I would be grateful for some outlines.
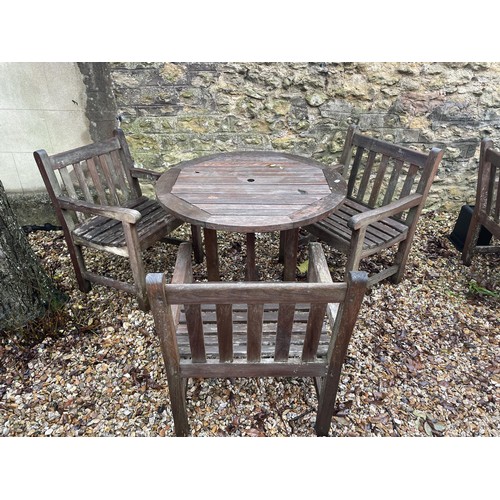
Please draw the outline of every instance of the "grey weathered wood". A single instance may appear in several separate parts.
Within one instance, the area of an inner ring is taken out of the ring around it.
[[[162,326],[158,329],[161,349],[166,370],[173,416],[177,435],[182,436],[187,436],[189,432],[189,426],[187,418],[186,409],[185,389],[183,384],[180,363],[179,351],[177,346],[175,322],[165,294],[165,276],[159,273],[147,275],[147,287],[149,299],[151,306],[155,324]]]
[[[249,362],[258,362],[261,358],[261,351],[263,328],[264,306],[263,304],[249,304],[248,307],[247,330],[247,343],[248,347],[247,352],[247,358]]]
[[[309,245],[310,267],[308,282],[216,282],[192,283],[190,275],[181,268],[185,259],[178,258],[174,272],[175,277],[186,276],[188,282],[182,283],[177,279],[169,284],[166,276],[151,273],[146,279],[156,330],[159,337],[169,385],[176,434],[182,437],[189,434],[186,409],[186,392],[181,392],[179,378],[242,377],[311,377],[322,380],[316,427],[318,435],[328,434],[337,390],[343,361],[366,288],[367,273],[355,272],[349,273],[347,282],[333,283],[321,246],[318,242]],[[174,320],[171,309],[178,304],[184,305],[177,325]],[[190,254],[189,243],[181,243],[178,254]],[[190,319],[196,306],[196,322]]]
[[[227,304],[233,303],[237,300],[247,304],[270,303],[278,302],[284,304],[295,304],[303,302],[312,303],[322,303],[326,301],[339,301],[345,292],[345,284],[293,282],[208,282],[206,283],[178,284],[173,283],[168,286],[172,296],[168,302],[172,304],[194,304],[198,303]]]
[[[298,228],[296,229],[290,229],[282,232],[284,240],[284,249],[283,262],[284,266],[283,277],[284,281],[294,281],[296,274],[297,259],[298,237]]]
[[[346,273],[357,269],[361,260],[394,246],[398,247],[394,260],[394,264],[370,277],[369,285],[390,277],[396,283],[402,279],[419,217],[423,208],[443,154],[441,149],[433,148],[427,154],[392,144],[360,134],[355,127],[350,127],[347,133],[341,160],[344,167],[343,174],[347,181],[347,197],[343,205],[329,216],[306,227],[308,231],[321,240],[347,255]]]
[[[217,235],[216,230],[204,228],[204,236],[206,259],[207,273],[209,281],[219,281],[220,277],[219,272],[218,248],[217,243]]]
[[[482,226],[489,231],[495,238],[500,238],[500,151],[494,149],[494,144],[492,140],[488,139],[483,139],[481,143],[480,155],[475,203],[462,253],[462,259],[465,265],[471,264],[474,253],[495,253],[500,252],[500,245],[477,245],[480,230]]]
[[[249,281],[258,281],[258,273],[256,267],[255,242],[255,233],[247,233],[246,238],[246,249],[247,253],[246,258],[246,279]]]
[[[154,179],[159,176],[135,167],[122,130],[116,129],[113,138],[49,156],[45,150],[34,151],[34,156],[57,216],[62,227],[80,290],[88,293],[92,282],[136,294],[140,309],[149,309],[141,252],[163,239],[183,222],[164,210],[156,200],[151,200],[142,195],[138,177]],[[82,247],[88,247],[128,258],[130,264],[133,284],[97,274],[86,268]],[[201,256],[201,240],[193,237],[197,246],[196,256]],[[59,182],[56,173],[61,177]]]
[[[342,366],[346,356],[349,342],[353,332],[367,284],[366,274],[351,271],[347,277],[348,287],[346,293],[346,300],[340,304],[337,317],[333,328],[332,341],[329,346],[327,362],[328,366],[327,375],[322,379],[321,390],[318,399],[318,416],[315,425],[315,429],[318,435],[323,436],[328,435],[339,383]]]
[[[278,362],[288,359],[290,352],[290,347],[292,332],[295,309],[295,303],[286,303],[280,302],[277,321],[276,342],[274,360]]]
[[[163,174],[156,183],[156,197],[167,211],[186,222],[203,227],[205,231],[226,231],[248,233],[247,257],[247,275],[249,279],[256,279],[257,275],[254,262],[254,241],[251,235],[259,232],[282,231],[298,231],[298,227],[318,221],[335,211],[345,198],[346,184],[339,172],[311,159],[289,154],[269,151],[251,151],[215,154],[180,163]],[[205,249],[209,271],[214,279],[218,279],[214,267],[217,263],[216,233],[205,233]],[[296,234],[292,233],[285,266],[285,275],[295,277],[296,255]]]

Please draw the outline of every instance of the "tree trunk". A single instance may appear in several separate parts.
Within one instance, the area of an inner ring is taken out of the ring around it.
[[[23,230],[18,224],[7,198],[3,185],[0,180],[0,332],[17,328],[44,315],[48,311],[55,310],[65,302],[66,298],[64,294],[57,289],[42,267],[37,257],[33,251]]]

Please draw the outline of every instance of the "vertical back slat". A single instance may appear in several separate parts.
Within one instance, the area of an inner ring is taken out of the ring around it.
[[[249,304],[248,307],[247,332],[247,358],[249,362],[259,362],[261,358],[262,340],[263,316],[264,304]]]
[[[78,200],[78,196],[74,188],[74,186],[69,173],[67,167],[62,167],[64,168],[59,169],[59,173],[60,173],[63,184],[68,196],[74,200]]]
[[[126,140],[123,131],[119,129],[115,130],[115,134],[119,142],[121,147],[119,151],[120,163],[122,165],[123,171],[127,179],[128,183],[130,187],[130,193],[132,198],[138,198],[142,195],[140,185],[138,179],[133,177],[130,170],[134,165],[134,163]]]
[[[351,125],[348,129],[346,136],[342,153],[340,160],[340,162],[343,166],[343,170],[342,175],[347,178],[349,167],[351,161],[353,149],[353,140],[356,128],[356,127]]]
[[[304,341],[302,355],[302,361],[307,362],[313,361],[315,359],[320,339],[325,316],[326,312],[327,304],[311,304]]]
[[[81,190],[82,190],[85,200],[90,203],[93,203],[93,198],[91,194],[80,162],[78,162],[73,164],[73,169]]]
[[[387,205],[392,201],[397,185],[398,185],[399,177],[403,167],[403,160],[395,160],[393,168],[387,189],[383,201],[383,205]]]
[[[349,176],[347,190],[347,195],[352,195],[355,184],[359,169],[364,150],[365,149],[358,145],[356,152],[352,167]]]
[[[94,186],[96,190],[99,201],[102,205],[106,205],[107,202],[104,190],[93,158],[89,158],[87,161],[87,164]]]
[[[232,311],[232,304],[222,304],[216,306],[217,330],[219,350],[219,357],[221,362],[231,362],[233,359],[233,334]]]
[[[118,186],[122,193],[123,201],[129,200],[130,195],[130,191],[124,170],[118,150],[113,150],[110,154],[110,158],[113,166],[113,170],[117,178]]]
[[[399,197],[402,198],[410,194],[413,186],[415,182],[416,177],[419,171],[419,165],[411,164],[408,170],[407,176],[406,177]]]
[[[201,306],[197,304],[192,304],[185,307],[186,326],[188,331],[189,341],[192,359],[193,362],[206,362],[206,358],[202,317]]]
[[[109,204],[112,205],[114,204],[119,205],[120,201],[118,197],[115,185],[115,181],[108,165],[108,162],[106,156],[108,155],[102,155],[98,157],[97,156],[96,160],[100,165],[102,171],[106,180],[107,185],[109,192],[110,199],[108,199]]]
[[[290,345],[295,309],[295,304],[279,304],[276,338],[275,353],[274,360],[278,362],[288,360]]]
[[[367,162],[363,174],[359,187],[357,196],[359,200],[363,200],[370,179],[373,167],[376,156],[376,152],[370,151],[368,155]]]
[[[385,155],[382,155],[372,188],[371,194],[368,203],[369,207],[375,207],[377,203],[378,198],[385,175],[389,159],[389,156]]]

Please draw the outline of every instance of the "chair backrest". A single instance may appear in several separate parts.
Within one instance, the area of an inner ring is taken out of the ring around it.
[[[500,174],[500,151],[494,149],[493,141],[489,139],[483,139],[481,144],[476,201],[482,223],[487,225],[490,231],[498,236],[500,220],[500,184],[499,180]]]
[[[53,204],[57,206],[57,198],[64,197],[77,201],[83,201],[98,205],[123,206],[129,201],[140,197],[142,193],[138,180],[131,175],[131,170],[134,166],[132,158],[122,130],[116,129],[112,138],[60,153],[49,156],[45,150],[34,151],[34,156]],[[78,217],[81,221],[88,216],[78,211]]]
[[[192,283],[192,275],[189,243],[184,243],[180,246],[175,270],[171,282],[167,283],[166,274],[148,274],[146,281],[156,328],[167,368],[184,377],[231,377],[296,376],[325,377],[332,363],[342,364],[366,288],[367,276],[365,272],[352,272],[347,282],[337,283],[332,282],[320,243],[310,243],[309,266],[309,282],[222,282]],[[324,328],[325,313],[333,323],[331,336]]]
[[[433,148],[427,154],[366,136],[361,134],[355,126],[349,126],[340,163],[343,165],[343,175],[348,183],[348,197],[370,208],[377,208],[398,200],[412,194],[422,194],[424,202],[436,173],[443,151],[438,148]]]

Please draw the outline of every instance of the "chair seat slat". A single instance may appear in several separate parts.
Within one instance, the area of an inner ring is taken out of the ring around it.
[[[96,244],[106,246],[121,247],[126,245],[125,236],[123,232],[121,221],[115,220],[100,216],[96,216],[88,220],[73,231],[78,240],[92,242]],[[162,231],[176,220],[173,215],[167,213],[154,200],[149,200],[148,202],[141,205],[136,202],[131,204],[128,208],[133,208],[146,215],[143,219],[142,217],[137,224],[137,230],[140,238],[145,238],[150,235]]]

